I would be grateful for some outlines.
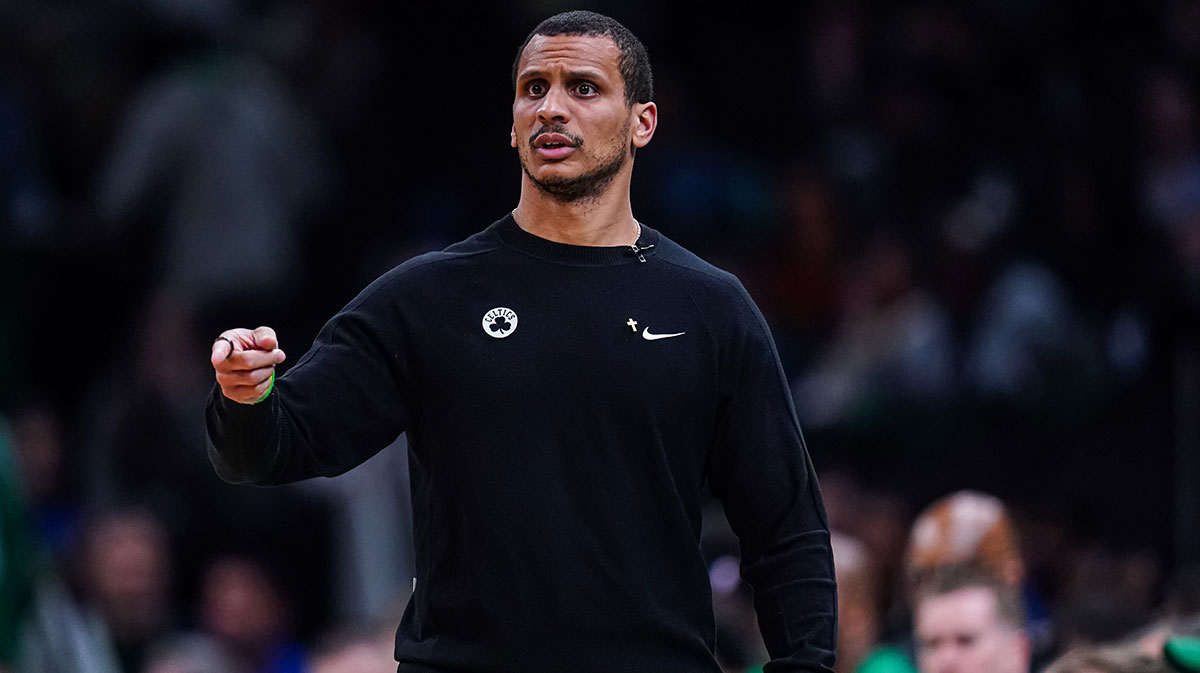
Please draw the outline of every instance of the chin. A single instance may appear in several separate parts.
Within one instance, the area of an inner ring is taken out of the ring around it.
[[[584,172],[561,164],[544,164],[534,169],[533,174],[539,182],[564,182],[573,180],[579,178]]]
[[[582,176],[584,172],[574,167],[561,164],[551,164],[542,167],[539,173],[539,177],[546,179],[572,179]]]

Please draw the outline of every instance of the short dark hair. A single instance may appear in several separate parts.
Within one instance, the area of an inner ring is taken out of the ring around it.
[[[576,10],[562,13],[549,17],[536,26],[526,38],[517,51],[512,68],[513,85],[515,90],[519,61],[530,41],[537,35],[548,36],[566,35],[581,36],[606,36],[613,40],[621,53],[618,65],[624,83],[626,104],[650,102],[653,98],[653,76],[647,51],[638,38],[622,24],[609,16],[585,10]]]

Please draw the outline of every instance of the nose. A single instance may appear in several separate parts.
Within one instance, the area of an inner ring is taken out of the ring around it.
[[[539,122],[544,124],[557,123],[566,123],[569,119],[567,108],[566,92],[558,87],[552,87],[542,99],[537,112]]]

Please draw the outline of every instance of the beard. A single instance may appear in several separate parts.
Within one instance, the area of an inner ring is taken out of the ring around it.
[[[518,151],[518,158],[525,173],[536,187],[542,192],[562,203],[569,203],[598,199],[606,190],[625,164],[629,157],[627,146],[618,142],[613,145],[611,153],[600,158],[599,165],[583,174],[569,177],[555,176],[539,179],[533,175],[523,154]],[[560,133],[571,138],[577,148],[583,148],[583,138],[567,133],[565,129],[545,126],[536,131],[530,139],[529,146],[532,150],[534,138],[544,133]],[[628,137],[631,126],[627,122],[621,134],[622,139]]]

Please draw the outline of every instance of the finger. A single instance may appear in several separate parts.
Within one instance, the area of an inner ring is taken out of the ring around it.
[[[234,345],[234,351],[255,349],[253,331],[245,328],[235,328],[224,331],[220,334],[218,338],[228,338]]]
[[[268,375],[267,379],[254,386],[255,395],[254,402],[261,401],[273,387],[274,381],[272,377]]]
[[[271,351],[251,350],[235,351],[223,362],[228,366],[220,368],[226,371],[238,371],[253,370],[265,367],[270,367],[283,362],[285,357],[283,351],[276,349]]]
[[[271,389],[272,383],[270,376],[267,379],[255,385],[231,386],[227,388],[222,388],[223,394],[230,399],[243,404],[254,404],[264,399],[267,394]]]
[[[210,359],[215,368],[220,363],[225,360],[232,354],[233,350],[232,344],[228,341],[222,338],[218,338],[212,345],[212,351]]]
[[[278,348],[278,341],[276,333],[272,328],[265,326],[260,326],[252,332],[251,337],[257,349],[269,351],[274,350]]]
[[[250,370],[243,370],[227,372],[219,372],[216,378],[223,388],[234,388],[242,386],[255,386],[269,379],[274,371],[274,367],[265,367],[260,369]]]

